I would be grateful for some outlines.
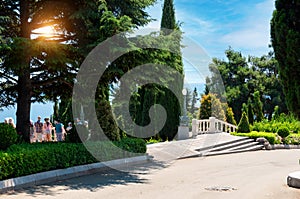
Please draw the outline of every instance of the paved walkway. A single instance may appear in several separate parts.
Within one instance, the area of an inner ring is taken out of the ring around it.
[[[132,168],[131,172],[122,172],[115,170],[105,171],[91,175],[43,185],[37,187],[0,195],[1,199],[51,199],[55,198],[66,199],[81,199],[85,198],[94,199],[98,198],[115,199],[123,198],[160,199],[170,198],[179,199],[242,199],[300,199],[300,190],[288,187],[286,184],[287,175],[291,172],[300,169],[299,162],[300,154],[300,150],[276,150],[272,151],[259,151],[201,158],[194,158],[178,160],[169,165],[154,162]]]

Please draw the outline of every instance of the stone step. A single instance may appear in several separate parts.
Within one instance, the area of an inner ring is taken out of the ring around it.
[[[260,150],[264,147],[261,145],[254,145],[256,146],[249,147],[245,149],[235,150],[227,150],[214,152],[210,152],[203,154],[198,155],[200,156],[213,156],[220,155],[231,154],[238,153],[247,152]]]
[[[246,137],[241,137],[234,140],[225,142],[224,142],[217,144],[205,147],[199,148],[194,149],[197,151],[206,151],[214,149],[228,145],[232,144],[236,144],[240,142],[242,142],[246,140],[248,143],[248,140],[252,140]]]
[[[263,144],[262,146],[260,143],[253,141],[252,142],[246,143],[245,144],[230,148],[229,150],[233,151],[236,150],[246,149],[250,147],[259,145],[259,146],[263,148]]]
[[[223,146],[215,147],[211,150],[210,150],[211,152],[220,151],[226,150],[238,147],[240,147],[244,146],[248,144],[251,144],[255,141],[251,139],[243,139],[245,140],[240,140],[236,142],[224,145]]]

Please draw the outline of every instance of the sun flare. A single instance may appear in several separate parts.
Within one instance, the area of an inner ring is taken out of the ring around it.
[[[49,38],[54,36],[56,34],[53,26],[44,26],[46,27],[39,28],[34,30],[33,33],[34,34],[35,34],[39,37],[45,37]]]

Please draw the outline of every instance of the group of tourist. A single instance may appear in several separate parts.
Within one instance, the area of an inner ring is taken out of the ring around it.
[[[37,121],[33,123],[33,121],[30,121],[30,141],[33,142],[49,142],[56,141],[60,142],[65,140],[66,134],[66,133],[72,129],[72,123],[69,123],[67,128],[65,129],[63,124],[62,124],[60,120],[58,120],[54,121],[54,125],[51,123],[49,118],[44,118],[44,122],[41,121],[41,117],[39,116],[38,115]]]
[[[54,125],[51,123],[49,118],[44,118],[44,121],[42,121],[40,116],[38,116],[36,122],[30,121],[30,141],[31,143],[36,142],[49,142],[56,141],[61,142],[59,141],[64,141],[66,137],[66,135],[72,128],[72,124],[70,121],[66,129],[63,124],[58,120],[54,121]],[[14,128],[16,128],[13,118],[9,117],[10,118],[5,118],[4,123],[11,125]]]

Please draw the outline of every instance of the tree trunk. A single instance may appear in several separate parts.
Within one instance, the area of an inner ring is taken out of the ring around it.
[[[17,123],[16,128],[17,126],[17,132],[22,134],[24,141],[29,142],[30,142],[30,130],[29,126],[30,118],[31,98],[31,88],[30,75],[29,71],[27,72],[21,76],[19,76],[18,85],[18,90],[17,107],[17,111],[16,115],[17,119]]]
[[[29,4],[28,0],[21,0],[20,3],[20,22],[21,20],[20,28],[21,37],[24,38],[23,47],[22,49],[23,59],[20,64],[20,68],[18,74],[18,88],[17,107],[17,111],[16,115],[17,121],[17,132],[22,134],[25,142],[30,142],[30,128],[29,126],[30,116],[31,98],[32,88],[30,76],[30,50],[26,48],[28,48],[26,40],[30,41],[30,33],[31,35],[30,25],[28,21],[29,17]]]

